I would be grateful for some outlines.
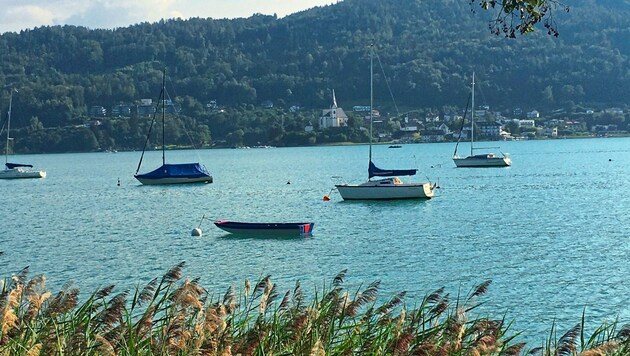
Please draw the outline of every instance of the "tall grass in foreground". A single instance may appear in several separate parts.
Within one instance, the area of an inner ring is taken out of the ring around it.
[[[471,312],[480,305],[476,300],[487,292],[490,281],[483,282],[466,294],[451,298],[442,288],[430,293],[409,309],[404,301],[405,292],[398,293],[382,304],[376,303],[380,282],[376,281],[353,292],[344,288],[345,270],[338,274],[329,284],[309,298],[304,297],[300,284],[281,294],[268,276],[252,285],[248,282],[237,292],[233,287],[220,294],[209,293],[195,280],[182,279],[183,262],[168,271],[164,276],[130,292],[114,293],[114,286],[108,286],[93,293],[79,304],[79,290],[69,284],[54,295],[46,290],[44,276],[28,277],[28,268],[0,282],[0,355],[327,355],[515,355],[524,354],[555,355],[628,355],[630,329],[625,327],[617,331],[617,323],[601,325],[589,338],[584,335],[584,321],[559,337],[553,326],[545,345],[535,349],[515,341],[518,333],[510,333],[510,323],[504,320],[473,317]]]

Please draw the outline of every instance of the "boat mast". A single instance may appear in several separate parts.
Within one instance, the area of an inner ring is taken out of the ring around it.
[[[166,98],[165,87],[165,74],[166,70],[165,67],[163,71],[162,92],[161,98],[162,100],[162,154],[163,166],[165,163],[165,102]]]
[[[9,144],[10,138],[10,125],[12,106],[12,100],[14,88],[11,88],[10,93],[10,98],[7,116],[7,136],[6,140],[5,157],[5,168],[8,161]]]
[[[474,71],[472,75],[471,98],[471,154],[469,155],[473,156],[474,155],[473,151],[474,135],[474,115],[475,111],[474,98],[475,93],[474,89],[475,81],[475,75]]]
[[[369,165],[372,161],[372,145],[373,123],[373,54],[374,50],[373,49],[374,45],[372,42],[370,45],[370,107],[370,111],[369,115],[370,119],[369,142]]]

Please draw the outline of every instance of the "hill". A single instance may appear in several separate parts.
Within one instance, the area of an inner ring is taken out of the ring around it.
[[[376,43],[382,70],[375,76],[375,95],[384,107],[392,108],[384,79],[388,80],[398,106],[407,109],[439,110],[445,106],[464,106],[472,70],[480,80],[481,103],[500,109],[516,107],[543,109],[582,106],[598,107],[627,105],[630,101],[630,5],[624,0],[580,0],[572,4],[569,14],[558,11],[553,15],[561,36],[549,36],[541,31],[511,39],[493,35],[487,27],[493,13],[472,10],[470,1],[458,0],[346,0],[329,6],[319,7],[282,18],[258,15],[246,19],[222,20],[205,19],[171,20],[106,30],[69,26],[44,27],[0,35],[0,51],[3,55],[0,71],[0,84],[17,86],[21,92],[14,97],[14,127],[50,129],[85,124],[90,106],[102,106],[108,109],[119,103],[136,103],[143,98],[156,98],[161,80],[161,71],[165,66],[169,74],[171,91],[181,105],[183,115],[193,119],[178,126],[195,131],[206,131],[205,140],[225,140],[229,134],[247,135],[253,126],[260,126],[257,142],[273,143],[288,132],[278,113],[244,115],[269,100],[284,115],[291,105],[313,110],[329,107],[333,88],[340,105],[347,107],[366,103],[369,96],[368,57],[367,44]],[[98,146],[114,145],[134,148],[141,147],[144,120],[129,124],[130,137],[101,137],[95,133]],[[21,142],[24,151],[69,150],[50,141],[40,145],[32,139]],[[297,130],[317,117],[314,111],[290,120]],[[221,115],[208,113],[207,104],[214,101],[227,110]],[[2,109],[6,108],[9,93],[6,89],[2,94]],[[307,142],[303,136],[295,144]],[[276,133],[269,131],[275,123]]]

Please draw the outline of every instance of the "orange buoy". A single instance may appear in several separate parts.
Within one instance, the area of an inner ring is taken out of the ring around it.
[[[323,201],[329,201],[332,199],[327,195],[326,194],[323,198]]]

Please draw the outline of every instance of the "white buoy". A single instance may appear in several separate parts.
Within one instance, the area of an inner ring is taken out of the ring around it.
[[[204,214],[201,219],[198,227],[193,229],[191,233],[191,236],[202,236],[202,231],[200,227],[202,223],[205,218],[205,214]]]

